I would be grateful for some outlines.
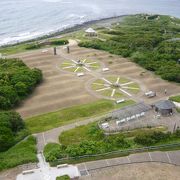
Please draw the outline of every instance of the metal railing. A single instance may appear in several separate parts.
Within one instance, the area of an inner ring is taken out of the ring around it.
[[[62,158],[55,161],[53,162],[60,163],[65,161],[76,160],[77,160],[89,158],[94,158],[92,157],[97,158],[103,156],[103,157],[116,155],[122,156],[121,155],[134,153],[141,152],[151,151],[160,150],[166,148],[180,147],[180,143],[175,143],[173,144],[168,144],[156,146],[151,146],[140,148],[130,149],[115,151],[108,152],[106,153],[90,155],[86,155],[73,157]]]

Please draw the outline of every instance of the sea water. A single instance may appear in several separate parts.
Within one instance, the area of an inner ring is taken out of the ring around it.
[[[176,17],[180,17],[180,0],[0,0],[0,45],[19,42],[42,36],[48,34],[71,27],[77,24],[81,24],[88,21],[95,20],[115,16],[131,14],[142,13],[154,13],[170,15]]]

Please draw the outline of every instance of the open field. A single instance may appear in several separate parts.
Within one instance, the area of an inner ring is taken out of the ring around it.
[[[86,104],[84,104],[80,105],[62,109],[58,111],[41,115],[26,119],[26,125],[28,128],[32,133],[36,133],[45,131],[65,125],[79,121],[83,120],[86,118],[94,117],[103,113],[107,113],[112,110],[126,106],[133,104],[134,102],[130,100],[120,104],[116,104],[112,101],[108,100],[101,100]]]
[[[139,94],[132,97],[135,101],[145,101],[149,103],[153,102],[157,100],[167,98],[172,95],[180,92],[180,86],[177,84],[168,82],[161,79],[150,72],[145,70],[134,63],[125,58],[120,57],[115,55],[111,55],[107,52],[84,48],[79,47],[71,40],[70,47],[70,54],[66,54],[62,47],[57,50],[58,55],[54,57],[52,49],[48,49],[48,53],[42,53],[42,50],[32,51],[15,55],[12,56],[21,58],[28,66],[32,67],[36,67],[42,70],[44,76],[44,80],[42,84],[38,87],[37,87],[32,95],[22,103],[22,105],[16,109],[24,118],[30,117],[41,114],[58,110],[65,107],[92,102],[100,98],[97,94],[91,91],[93,90],[88,90],[87,85],[94,77],[93,71],[86,73],[86,76],[78,78],[75,73],[68,72],[64,72],[59,66],[66,60],[72,58],[77,60],[80,59],[85,59],[85,58],[97,61],[104,64],[104,66],[109,68],[111,70],[107,72],[102,72],[100,76],[102,77],[106,75],[117,75],[121,77],[126,77],[135,80],[141,88],[141,92]],[[157,97],[152,99],[148,99],[143,95],[145,91],[149,90],[156,91],[157,93]],[[164,89],[167,89],[167,95],[164,94]],[[144,72],[142,77],[141,73]]]

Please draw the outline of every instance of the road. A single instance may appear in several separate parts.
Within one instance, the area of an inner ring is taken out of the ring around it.
[[[157,162],[175,165],[178,166],[180,166],[180,150],[176,151],[174,151],[162,152],[158,151],[154,152],[148,152],[144,153],[132,154],[128,156],[110,159],[95,161],[78,164],[77,166],[81,175],[82,176],[86,176],[91,174],[91,172],[98,171],[99,169],[111,167],[115,166],[131,164],[149,162]]]

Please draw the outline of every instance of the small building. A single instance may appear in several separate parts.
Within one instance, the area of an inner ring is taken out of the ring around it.
[[[91,28],[87,28],[89,29],[85,30],[86,35],[89,36],[97,36],[97,32],[93,29]]]
[[[157,112],[164,116],[172,115],[175,107],[174,103],[169,100],[161,100],[159,101],[154,104],[155,110]]]

